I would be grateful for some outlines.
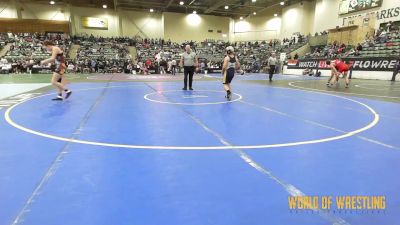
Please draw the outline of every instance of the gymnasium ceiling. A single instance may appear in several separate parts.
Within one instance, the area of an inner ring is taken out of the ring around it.
[[[295,4],[295,3],[311,1],[313,0],[255,0],[257,1],[252,3],[252,0],[182,0],[184,5],[179,4],[180,0],[54,0],[56,4],[70,4],[75,6],[94,7],[101,8],[104,3],[111,9],[127,9],[147,11],[152,8],[156,12],[170,12],[191,13],[195,10],[200,14],[206,14],[222,16],[228,16],[234,18],[238,18],[241,16],[247,17],[246,16],[251,15],[255,12],[259,14],[261,12],[274,7],[283,7],[278,3],[285,1],[285,5]],[[22,3],[34,2],[37,3],[49,4],[49,1],[45,0],[16,0]],[[228,11],[223,7],[229,6]]]

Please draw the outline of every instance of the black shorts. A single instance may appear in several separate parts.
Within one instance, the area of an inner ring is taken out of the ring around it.
[[[60,73],[62,72],[55,69],[56,68],[51,68],[53,72],[58,73],[56,74],[60,75],[60,78],[56,81],[60,83],[61,83],[64,75],[64,73]]]
[[[230,84],[234,77],[235,71],[233,70],[228,69],[228,70],[224,72],[223,77],[223,84]]]
[[[51,68],[52,72],[59,73],[57,74],[63,75],[65,71],[66,67],[65,69],[65,64],[58,64],[56,65],[52,65]]]

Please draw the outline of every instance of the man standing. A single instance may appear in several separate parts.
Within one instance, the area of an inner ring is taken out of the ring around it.
[[[394,69],[393,75],[391,81],[394,82],[395,82],[395,80],[397,75],[400,71],[400,59],[398,59]]]
[[[147,76],[149,74],[149,70],[152,64],[151,60],[149,59],[148,58],[145,62],[145,68],[144,66],[145,70],[144,71]]]
[[[202,74],[204,74],[205,68],[205,63],[203,60],[200,64],[200,70]]]
[[[195,73],[195,67],[197,71],[198,69],[198,59],[196,53],[192,51],[190,45],[186,45],[185,50],[185,51],[182,55],[180,64],[184,67],[184,85],[183,90],[187,90],[187,85],[188,75],[189,77],[189,90],[193,90],[192,86],[194,71]]]
[[[276,67],[277,61],[275,54],[276,53],[272,53],[268,60],[268,64],[270,69],[269,70],[269,81],[272,82],[273,75],[275,71]]]
[[[162,58],[159,63],[159,70],[161,75],[166,74],[165,69],[167,63],[166,63],[165,59]]]
[[[176,66],[177,64],[175,59],[172,59],[171,64],[171,71],[172,75],[175,75],[176,73]]]

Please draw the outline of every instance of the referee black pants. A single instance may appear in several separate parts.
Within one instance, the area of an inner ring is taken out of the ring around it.
[[[397,69],[396,67],[393,73],[391,81],[395,81],[397,73],[398,74],[400,70],[400,68],[397,67]]]
[[[176,65],[172,65],[171,68],[172,66],[171,71],[172,75],[175,75],[176,73]]]
[[[275,71],[276,67],[275,65],[270,65],[269,74],[269,80],[272,80],[273,75]]]
[[[192,88],[193,78],[194,73],[195,69],[195,67],[193,66],[184,66],[184,88],[187,88],[188,76],[189,78],[189,88]]]

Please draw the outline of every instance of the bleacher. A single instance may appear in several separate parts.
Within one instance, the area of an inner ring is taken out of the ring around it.
[[[144,42],[144,41],[136,43],[137,53],[137,59],[140,60],[145,60],[149,59],[154,62],[154,60],[155,56],[161,52],[162,56],[162,57],[172,59],[170,60],[174,59],[178,61],[180,60],[180,55],[182,51],[183,47],[186,43],[181,44],[168,41],[169,42],[163,42],[163,41],[158,39],[158,40],[151,39],[151,40]]]
[[[18,36],[16,34],[14,38],[8,40],[9,43],[13,43],[9,50],[4,57],[6,59],[10,61],[25,60],[30,59],[37,60],[41,60],[47,58],[51,55],[47,50],[43,48],[41,42],[46,39],[55,41],[53,42],[61,48],[66,52],[68,52],[69,46],[69,41],[68,37],[62,40],[60,34],[59,36],[34,34],[31,35],[27,34],[22,34]]]
[[[7,43],[8,41],[8,35],[3,33],[0,33],[0,51],[2,50]]]
[[[19,60],[30,58],[38,60],[44,59],[50,57],[51,54],[43,51],[41,45],[36,45],[33,47],[27,46],[25,42],[17,47],[14,46],[12,50],[11,48],[7,54],[6,54],[5,58],[8,60],[14,61]]]
[[[339,50],[341,45],[335,44],[329,44],[325,46],[316,46],[311,49],[311,53],[309,53],[305,54],[302,58],[328,58],[345,57],[349,55],[349,51],[354,48],[354,47],[350,45],[345,45],[344,49]]]
[[[362,57],[378,57],[395,56],[399,56],[400,54],[400,38],[398,39],[394,39],[389,41],[385,43],[380,43],[376,44],[375,43],[373,47],[367,47],[363,49],[360,53]]]
[[[38,68],[38,63],[39,61],[49,57],[52,55],[40,44],[45,40],[51,40],[65,52],[67,53],[71,42],[68,35],[60,34],[50,34],[52,33],[44,34],[37,33],[31,34],[27,33],[17,34],[6,34],[2,33],[4,34],[0,34],[0,45],[4,46],[4,45],[8,44],[10,46],[3,50],[1,59],[2,63],[0,72],[4,73],[27,72],[31,67]]]
[[[106,59],[110,60],[115,59],[129,59],[128,55],[128,51],[126,47],[126,45],[107,42],[100,43],[96,42],[95,42],[86,41],[81,43],[81,46],[79,50],[78,48],[78,53],[77,55],[79,60],[92,59],[97,60],[102,59]]]
[[[136,42],[136,40],[131,38],[106,38],[90,36],[74,36],[72,37],[74,44],[79,45],[77,51],[75,60],[70,60],[66,63],[71,66],[75,72],[113,72],[122,72],[126,67],[132,61],[132,57],[129,53],[128,47]]]
[[[288,54],[306,44],[306,39],[303,35],[298,41],[294,39],[289,43],[282,45],[280,40],[272,40],[245,42],[239,42],[231,43],[222,41],[210,40],[206,40],[200,43],[193,42],[175,43],[168,41],[167,42],[160,39],[149,39],[137,41],[136,46],[138,62],[143,62],[149,59],[152,63],[152,65],[157,67],[156,56],[167,60],[175,59],[178,63],[181,57],[180,56],[183,51],[186,44],[190,44],[192,48],[197,54],[200,60],[204,62],[207,67],[218,70],[221,69],[226,47],[230,45],[234,46],[237,55],[246,71],[253,72],[259,72],[266,63],[272,52],[278,54],[283,52]]]
[[[96,64],[106,65],[104,67],[118,67],[119,72],[128,64],[132,62],[132,58],[129,54],[128,46],[136,45],[137,60],[141,62],[148,60],[152,60],[152,66],[157,67],[156,56],[165,59],[169,61],[174,59],[179,63],[185,44],[191,44],[193,49],[197,52],[199,59],[205,60],[206,66],[221,67],[222,62],[225,49],[228,45],[233,45],[242,64],[249,71],[253,71],[252,68],[255,64],[260,69],[265,66],[268,59],[272,52],[278,53],[290,53],[307,43],[307,38],[303,36],[299,41],[291,39],[290,44],[286,41],[272,40],[230,43],[221,41],[209,40],[200,43],[192,42],[176,43],[159,39],[147,39],[120,37],[122,38],[107,38],[88,36],[75,36],[71,38],[59,35],[27,34],[14,35],[10,38],[4,34],[0,34],[0,48],[8,43],[12,44],[11,48],[4,57],[10,63],[23,63],[31,59],[37,62],[51,55],[42,47],[41,42],[46,39],[53,40],[67,53],[72,41],[80,46],[77,52],[77,57],[75,61],[69,60],[68,63],[73,64],[80,68],[90,68],[94,60]],[[318,54],[314,53],[307,54],[305,57],[312,58],[325,57],[323,58],[346,57],[373,57],[398,56],[400,52],[400,35],[397,31],[394,33],[388,33],[383,41],[376,37],[373,41],[363,43],[363,50],[355,53],[353,46],[347,46],[339,52],[340,45],[328,45],[321,48]],[[83,71],[79,69],[75,71]]]
[[[339,45],[329,44],[325,46],[316,46],[312,49],[311,53],[305,55],[303,58],[326,58],[349,57],[390,57],[395,56],[395,57],[400,55],[400,32],[398,31],[387,32],[384,36],[380,35],[377,35],[373,38],[366,39],[362,44],[361,42],[362,50],[358,52],[355,46],[347,45],[344,50],[338,53]],[[319,53],[318,54],[317,49],[319,49]]]

